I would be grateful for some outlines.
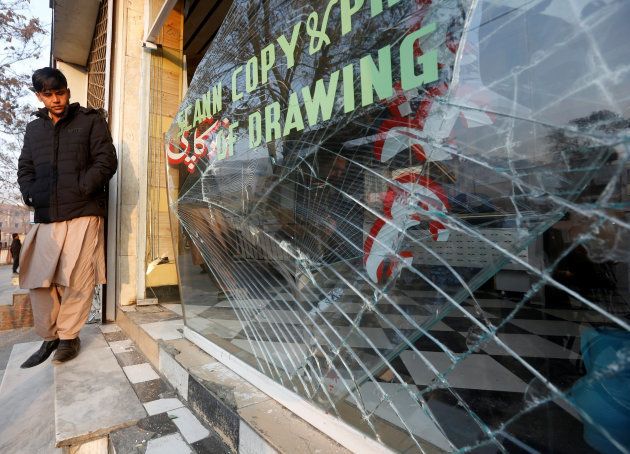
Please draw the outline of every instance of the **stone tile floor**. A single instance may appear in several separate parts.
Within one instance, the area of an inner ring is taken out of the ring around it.
[[[12,265],[3,264],[5,265],[0,265],[0,305],[11,305],[13,302],[13,292],[23,293],[27,293],[27,290],[23,290],[18,287],[17,274],[12,274]]]
[[[141,352],[117,325],[101,325],[101,331],[130,382],[139,399],[143,403],[148,415],[133,426],[110,433],[110,442],[116,454],[181,454],[188,453],[207,454],[219,454],[227,451],[224,444],[212,430],[202,424],[182,401],[170,384],[161,378]]]
[[[31,327],[29,328],[20,328],[2,331],[0,331],[0,382],[2,379],[14,345],[20,343],[39,341],[42,339],[35,333],[35,329]]]

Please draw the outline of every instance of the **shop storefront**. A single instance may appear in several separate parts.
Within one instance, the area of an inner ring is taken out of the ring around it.
[[[199,42],[206,55],[194,62],[187,91],[176,113],[157,113],[157,129],[173,117],[164,145],[158,131],[151,156],[168,169],[165,183],[157,175],[156,194],[168,199],[176,263],[188,337],[287,406],[296,401],[399,452],[452,451],[624,452],[628,447],[630,364],[630,183],[630,62],[628,55],[630,3],[616,0],[454,1],[409,0],[249,1],[216,4],[227,13],[220,27],[205,35],[198,20],[196,36],[183,37],[183,47]],[[156,216],[157,220],[166,210],[164,200],[155,203]]]

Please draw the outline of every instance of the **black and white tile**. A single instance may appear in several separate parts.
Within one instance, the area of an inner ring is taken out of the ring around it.
[[[133,426],[115,431],[110,434],[110,442],[116,453],[161,454],[184,453],[199,454],[231,452],[215,433],[199,420],[180,398],[174,388],[160,376],[144,356],[137,349],[135,345],[117,325],[103,325],[101,329],[112,350],[148,415]],[[172,337],[178,325],[167,321],[152,325],[154,335]]]
[[[217,336],[254,355],[270,371],[279,370],[288,375],[302,372],[307,364],[324,364],[326,355],[338,367],[338,378],[345,380],[363,375],[355,360],[359,359],[375,371],[385,356],[396,373],[377,372],[378,378],[352,384],[367,410],[405,432],[410,431],[446,449],[470,446],[487,439],[488,443],[480,452],[494,452],[503,448],[516,452],[523,449],[523,444],[542,452],[592,452],[582,439],[583,426],[575,412],[565,402],[551,399],[542,404],[531,406],[531,400],[549,387],[538,384],[540,374],[562,391],[568,390],[585,373],[580,354],[580,335],[585,329],[610,324],[610,319],[576,301],[570,301],[566,308],[554,308],[539,301],[531,301],[521,307],[515,299],[490,291],[480,291],[476,302],[468,301],[445,312],[445,303],[435,304],[432,299],[434,292],[400,286],[390,296],[396,305],[383,300],[377,304],[375,311],[365,311],[365,306],[356,295],[344,295],[334,304],[303,304],[287,307],[287,293],[280,289],[277,298],[268,289],[269,299],[254,298],[233,303],[231,294],[223,294],[215,306],[186,306],[187,324],[202,335]],[[356,356],[344,362],[352,370],[344,370],[336,360],[349,347]],[[435,420],[426,416],[425,408],[409,396],[415,393],[424,400],[433,413]],[[486,428],[496,430],[508,420],[508,428],[489,437]],[[495,335],[487,335],[481,327],[493,330],[498,326]],[[398,401],[395,412],[389,401]],[[408,346],[410,342],[425,360]],[[357,404],[352,398],[345,398],[352,406]],[[560,436],[555,438],[548,435],[554,431]],[[435,377],[442,373],[443,383]],[[571,451],[569,441],[576,449]]]

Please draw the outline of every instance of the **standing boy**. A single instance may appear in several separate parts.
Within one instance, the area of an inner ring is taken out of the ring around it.
[[[52,363],[62,363],[77,356],[80,348],[79,333],[86,321],[91,307],[95,285],[105,283],[104,242],[104,219],[107,203],[106,185],[117,169],[116,154],[106,122],[98,110],[81,107],[78,103],[69,104],[70,94],[65,76],[57,69],[41,68],[32,75],[33,88],[44,107],[35,113],[36,119],[27,125],[22,152],[18,164],[18,182],[25,203],[34,208],[34,225],[26,236],[21,255],[20,286],[29,290],[36,332],[45,340],[40,348],[22,364],[23,368],[32,367],[41,363],[56,349]]]

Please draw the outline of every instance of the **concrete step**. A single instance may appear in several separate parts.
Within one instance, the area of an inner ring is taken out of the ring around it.
[[[81,353],[76,359],[54,367],[54,412],[55,442],[58,447],[75,446],[99,439],[116,430],[133,425],[148,414],[137,397],[127,378],[98,327],[94,325],[86,325],[81,332]]]
[[[109,437],[109,454],[145,453],[154,454],[160,452],[169,453],[229,453],[230,449],[217,434],[201,422],[181,400],[177,398],[175,390],[161,377],[135,345],[116,324],[100,326],[101,331],[127,376],[138,397],[145,407],[149,416],[140,420],[136,425],[112,432]]]
[[[183,333],[184,325],[180,307],[177,312],[162,305],[143,307],[127,307],[117,313],[117,324],[138,347],[158,371],[177,391],[183,402],[189,407],[199,420],[217,434],[223,448],[217,449],[218,444],[212,443],[213,447],[202,452],[226,452],[244,454],[271,454],[305,452],[318,452],[334,454],[346,454],[350,452],[275,401],[184,337]]]
[[[20,365],[35,351],[40,347],[41,341],[14,344],[0,388],[0,453],[37,453],[41,454],[56,453],[62,453],[55,446],[55,433],[53,420],[54,404],[53,366],[49,360],[38,366],[27,369],[21,369]]]

